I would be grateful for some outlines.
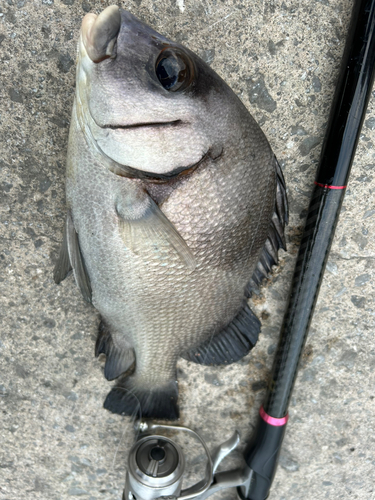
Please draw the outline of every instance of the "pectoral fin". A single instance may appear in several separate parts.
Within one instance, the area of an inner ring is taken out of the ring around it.
[[[115,207],[119,216],[119,225],[120,233],[125,245],[133,252],[138,255],[142,255],[142,246],[149,244],[161,255],[171,249],[178,254],[181,261],[190,269],[195,269],[195,259],[193,254],[187,244],[172,223],[164,214],[155,202],[144,192],[141,198],[139,192],[134,196],[133,204],[127,195],[125,199],[119,199]]]

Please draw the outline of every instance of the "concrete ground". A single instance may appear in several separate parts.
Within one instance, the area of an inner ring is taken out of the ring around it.
[[[103,363],[94,358],[94,344],[98,322],[96,311],[84,303],[71,277],[59,287],[53,283],[52,272],[62,234],[64,214],[64,170],[70,114],[74,92],[75,50],[81,19],[87,11],[99,12],[108,4],[107,0],[0,0],[1,110],[0,177],[1,245],[0,420],[0,500],[65,500],[76,497],[89,500],[120,500],[124,482],[126,456],[134,437],[130,420],[110,414],[101,406],[111,384],[102,377]],[[261,125],[281,163],[288,187],[291,215],[288,231],[288,252],[282,255],[281,264],[252,306],[264,323],[260,341],[252,354],[235,366],[203,368],[181,360],[179,364],[181,423],[200,431],[211,448],[238,428],[242,435],[241,450],[250,434],[265,390],[292,272],[347,31],[352,0],[267,0],[132,0],[120,4],[160,32],[187,45],[212,65],[236,92]],[[370,102],[337,231],[290,409],[290,419],[276,477],[269,500],[355,499],[368,500],[375,499],[375,385],[374,304],[375,214],[375,95]],[[192,446],[192,466],[195,472],[202,470],[202,451]],[[233,489],[220,495],[227,500],[237,497]]]

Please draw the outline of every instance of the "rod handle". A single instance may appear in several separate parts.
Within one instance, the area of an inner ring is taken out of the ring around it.
[[[252,438],[245,452],[244,457],[247,464],[250,469],[250,482],[245,486],[241,486],[237,488],[238,493],[241,500],[265,500],[268,496],[277,467],[278,459],[284,436],[288,417],[277,419],[272,418],[264,412],[262,407],[257,425],[253,433]]]

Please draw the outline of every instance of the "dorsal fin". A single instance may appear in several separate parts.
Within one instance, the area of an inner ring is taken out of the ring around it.
[[[191,348],[186,352],[182,354],[183,358],[196,363],[204,365],[211,365],[230,364],[238,361],[248,354],[255,345],[258,339],[261,324],[259,320],[245,302],[241,309],[235,317],[224,329],[195,348]]]
[[[270,225],[268,236],[263,249],[259,260],[251,278],[245,290],[246,297],[250,297],[253,292],[256,291],[259,285],[272,269],[272,266],[278,264],[278,250],[281,248],[286,250],[286,246],[284,230],[288,220],[288,206],[285,181],[279,164],[275,156],[276,187],[275,206]]]
[[[260,322],[246,303],[238,314],[227,327],[207,341],[183,354],[182,357],[196,363],[209,365],[228,364],[237,361],[247,354],[255,346],[260,330]],[[275,165],[276,184],[275,205],[273,214],[270,222],[269,233],[260,257],[251,279],[245,289],[245,296],[250,297],[252,293],[259,293],[258,286],[271,270],[273,265],[278,265],[278,251],[281,247],[286,251],[286,245],[284,231],[285,226],[288,222],[288,207],[285,182],[281,169],[275,157],[274,159]]]

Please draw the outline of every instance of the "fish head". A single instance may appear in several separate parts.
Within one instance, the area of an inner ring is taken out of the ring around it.
[[[239,121],[232,114],[238,112],[240,101],[218,75],[193,52],[161,35],[139,20],[132,14],[115,6],[106,8],[99,16],[88,14],[83,20],[78,50],[77,81],[77,117],[88,143],[107,158],[121,166],[126,166],[137,172],[163,177],[171,177],[191,168],[208,155],[215,159],[222,151],[224,139],[235,132],[232,124]]]

